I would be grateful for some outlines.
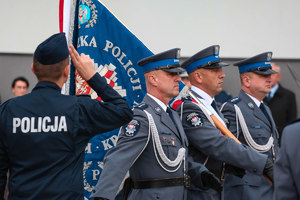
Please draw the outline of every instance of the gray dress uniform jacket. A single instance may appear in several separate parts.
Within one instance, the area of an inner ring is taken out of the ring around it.
[[[280,152],[276,160],[274,170],[274,200],[300,200],[300,151],[299,147],[300,141],[300,118],[295,123],[291,124],[284,128],[282,136]]]
[[[251,150],[249,147],[238,144],[233,139],[229,139],[221,134],[221,133],[217,128],[213,126],[203,112],[196,103],[192,102],[191,99],[186,99],[177,109],[177,113],[181,113],[181,106],[183,106],[182,121],[184,129],[189,141],[189,153],[195,161],[203,164],[208,157],[208,160],[205,166],[212,172],[216,174],[220,178],[222,171],[223,162],[242,168],[243,168],[256,174],[262,174],[265,163],[266,165],[267,156],[263,155]],[[221,194],[214,190],[210,189],[202,190],[198,188],[190,187],[188,193],[188,199],[191,200],[197,199],[206,200],[214,200],[221,199]],[[203,98],[193,91],[192,92],[197,98],[201,99]],[[197,117],[199,123],[194,123]],[[192,119],[191,116],[195,116]]]
[[[164,152],[169,159],[173,160],[177,157],[178,151],[181,147],[186,148],[186,159],[188,151],[187,152],[188,141],[185,135],[179,118],[176,112],[172,110],[177,126],[176,127],[167,113],[150,97],[146,95],[142,103],[138,106],[134,108],[134,118],[128,125],[123,127],[120,131],[116,147],[108,152],[104,160],[104,167],[99,180],[91,197],[100,197],[110,199],[114,199],[118,191],[119,187],[128,170],[133,180],[156,179],[180,177],[184,177],[184,163],[187,169],[188,162],[183,162],[178,170],[171,173],[164,170],[157,160],[154,150],[152,137],[149,133],[149,124],[147,116],[144,111],[145,110],[152,115],[158,131],[160,139]],[[133,189],[129,195],[128,199],[133,200],[162,199],[182,200],[186,198],[186,190],[184,186],[173,186],[169,187],[154,188],[140,189]],[[196,169],[200,172],[207,170],[203,165],[195,165],[190,168]],[[171,170],[176,169],[167,166],[160,160],[164,168]],[[196,181],[200,184],[202,184],[200,177]]]
[[[244,117],[246,124],[251,135],[253,139],[257,144],[261,145],[265,145],[268,141],[271,135],[273,136],[274,140],[274,154],[272,148],[268,151],[264,153],[270,160],[274,161],[275,156],[279,149],[278,144],[278,133],[273,119],[269,108],[265,105],[270,121],[266,117],[261,110],[255,103],[245,92],[241,90],[238,96],[223,105],[222,112],[228,123],[228,128],[242,143],[247,145],[246,141],[242,133],[240,123],[238,125],[236,122],[236,114],[234,106],[235,103],[239,107]],[[265,200],[272,199],[273,192],[273,188],[271,184],[261,175],[254,174],[249,171],[249,173],[247,172],[242,179],[238,177],[230,175],[226,176],[224,184],[224,200],[252,200],[263,199]],[[237,132],[237,125],[239,130],[237,134]],[[245,162],[248,158],[244,158]]]

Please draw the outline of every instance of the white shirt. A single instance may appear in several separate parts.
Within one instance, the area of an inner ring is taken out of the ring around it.
[[[220,121],[226,126],[225,122],[223,120],[211,105],[211,104],[214,100],[214,98],[212,98],[212,97],[202,90],[192,85],[191,88],[192,92],[193,91],[203,98],[204,99],[199,99],[211,113],[213,113],[218,119]]]
[[[161,101],[157,98],[153,96],[148,93],[146,94],[153,99],[158,105],[159,103],[159,105],[166,113],[167,107],[162,101]]]
[[[247,93],[246,93],[255,103],[257,106],[258,107],[260,107],[260,104],[263,102],[261,101],[260,101],[254,97],[250,95]]]

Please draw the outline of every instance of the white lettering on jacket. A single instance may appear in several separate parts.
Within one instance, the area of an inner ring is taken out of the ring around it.
[[[52,117],[46,116],[44,117],[30,117],[16,118],[18,117],[13,118],[13,133],[17,133],[19,130],[23,133],[39,133],[43,132],[46,133],[50,131],[53,132],[66,132],[68,131],[67,127],[66,118],[65,116],[56,116]]]

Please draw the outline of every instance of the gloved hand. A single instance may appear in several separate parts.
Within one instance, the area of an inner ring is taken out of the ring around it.
[[[263,175],[266,176],[273,184],[273,165],[272,160],[271,162],[268,158],[267,161],[263,171]]]
[[[203,186],[211,188],[219,192],[221,192],[223,189],[222,183],[221,182],[214,174],[209,171],[205,171],[201,173],[201,178],[203,185]]]
[[[237,167],[234,166],[226,163],[225,166],[225,173],[228,173],[236,176],[240,178],[244,178],[243,177],[245,174],[246,173],[244,169]]]

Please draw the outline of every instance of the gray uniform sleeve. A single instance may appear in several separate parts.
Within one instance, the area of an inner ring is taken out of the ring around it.
[[[289,200],[299,199],[299,187],[300,189],[299,180],[298,181],[300,174],[299,169],[299,160],[297,160],[298,155],[296,150],[299,145],[299,130],[300,124],[296,130],[290,126],[286,127],[283,131],[281,145],[280,153],[276,160],[274,168],[274,199],[278,200],[282,199]]]
[[[109,151],[105,157],[104,162],[104,167],[99,180],[91,197],[101,197],[109,199],[114,199],[121,183],[124,178],[126,174],[142,152],[147,144],[148,138],[148,120],[143,111],[139,109],[134,109],[134,120],[136,120],[134,129],[137,130],[131,132],[126,130],[127,126],[122,127],[121,129],[116,147]]]
[[[248,147],[237,143],[232,139],[230,139],[225,136],[216,128],[212,125],[197,105],[191,102],[187,102],[189,103],[184,103],[183,116],[182,121],[184,129],[189,140],[190,145],[194,147],[205,154],[213,157],[213,158],[247,170],[260,175],[263,173],[263,170],[267,160],[267,156],[262,154],[257,153]],[[195,118],[190,118],[195,115],[198,119],[198,123],[194,123]],[[176,110],[180,111],[180,107]]]

